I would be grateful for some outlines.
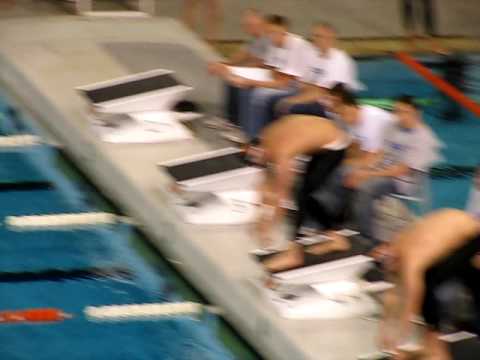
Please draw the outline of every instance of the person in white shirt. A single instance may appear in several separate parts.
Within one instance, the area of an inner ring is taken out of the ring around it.
[[[348,89],[352,91],[362,90],[363,86],[358,80],[357,75],[357,68],[355,62],[346,52],[335,47],[337,34],[335,29],[329,23],[316,23],[312,29],[312,37],[313,45],[312,50],[307,55],[305,67],[301,79],[300,92],[293,96],[283,98],[276,106],[279,114],[290,113],[295,113],[324,116],[324,104],[329,90],[335,85],[341,83]]]
[[[225,61],[209,63],[208,68],[210,73],[221,76],[227,71],[228,73],[228,66],[241,66],[260,67],[264,65],[269,48],[270,42],[266,35],[266,22],[264,17],[257,9],[249,8],[244,10],[241,21],[242,29],[247,35],[251,37],[246,46],[241,48]]]
[[[253,80],[233,75],[229,76],[227,80],[234,86],[250,90],[240,92],[239,101],[239,112],[240,125],[250,139],[256,138],[260,132],[273,116],[272,99],[279,95],[295,94],[297,90],[297,80],[304,73],[306,56],[313,50],[311,44],[301,37],[288,32],[289,25],[286,18],[278,15],[271,15],[266,17],[266,23],[267,35],[271,43],[265,60],[264,67],[272,71],[271,79],[266,81]]]
[[[361,167],[350,172],[344,179],[344,185],[356,192],[355,201],[353,201],[354,212],[360,232],[365,236],[375,241],[380,241],[373,228],[374,208],[374,201],[390,194],[395,193],[410,195],[421,185],[419,180],[423,178],[422,174],[427,174],[433,164],[441,159],[440,150],[443,146],[432,130],[423,122],[420,110],[410,96],[403,96],[397,99],[394,112],[398,122],[387,130],[380,152]]]
[[[241,19],[243,31],[252,38],[245,47],[243,47],[224,62],[213,62],[208,65],[208,70],[210,74],[217,76],[225,80],[230,79],[231,73],[230,66],[253,67],[263,67],[270,45],[270,41],[266,35],[266,24],[265,17],[256,9],[250,8],[243,11],[242,20]],[[239,125],[239,114],[238,93],[241,89],[228,83],[227,81],[225,91],[225,115],[228,120],[235,125]]]

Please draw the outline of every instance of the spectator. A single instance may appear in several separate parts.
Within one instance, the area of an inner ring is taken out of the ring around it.
[[[345,186],[356,191],[355,201],[353,202],[354,212],[360,231],[363,235],[372,239],[376,239],[372,224],[374,216],[374,200],[393,193],[410,194],[418,182],[417,174],[428,172],[433,163],[439,160],[440,156],[438,152],[441,144],[437,137],[427,125],[423,123],[420,111],[410,96],[402,96],[395,103],[395,114],[398,119],[398,123],[387,131],[382,150],[361,167],[358,167],[347,175],[344,181]]]
[[[358,81],[357,76],[357,69],[353,59],[344,51],[335,47],[336,43],[336,31],[330,24],[324,23],[316,23],[312,29],[312,38],[314,46],[308,57],[305,71],[301,79],[300,91],[296,95],[284,98],[276,105],[280,113],[292,113],[307,114],[321,116],[325,116],[324,111],[325,98],[328,96],[328,90],[338,83],[342,84],[352,91],[359,90],[363,87]]]
[[[405,30],[414,48],[416,45],[415,41],[417,37],[427,37],[429,40],[431,49],[435,52],[442,54],[448,53],[449,52],[445,49],[434,39],[436,35],[436,29],[434,15],[435,9],[434,9],[434,0],[403,0],[403,17]],[[419,26],[423,28],[423,34],[418,28]],[[423,25],[421,20],[423,14]]]
[[[255,9],[246,9],[242,16],[242,27],[245,33],[252,37],[247,45],[234,54],[225,62],[217,62],[209,64],[209,72],[214,75],[227,79],[230,74],[229,66],[239,66],[262,67],[266,59],[267,53],[269,49],[270,42],[266,35],[266,24],[265,19],[261,13]],[[239,121],[238,116],[239,112],[238,105],[238,98],[240,89],[227,83],[226,90],[226,107],[225,111],[227,119],[235,125],[239,125]]]
[[[232,85],[246,90],[239,93],[239,123],[250,139],[257,137],[263,128],[273,116],[272,100],[279,95],[293,94],[297,92],[297,79],[302,75],[305,65],[305,57],[311,50],[311,45],[304,39],[288,32],[289,25],[287,19],[278,15],[271,15],[266,18],[267,35],[271,42],[264,65],[267,68],[272,70],[272,79],[267,81],[259,81],[233,76],[229,80]]]
[[[422,25],[420,17],[423,13],[423,25],[425,33],[430,36],[435,36],[436,33],[434,24],[433,11],[433,0],[403,0],[403,16],[404,26],[408,36],[413,37],[418,36],[418,26]]]

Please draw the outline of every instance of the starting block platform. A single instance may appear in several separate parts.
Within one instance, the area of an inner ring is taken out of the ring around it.
[[[262,169],[253,165],[245,160],[243,151],[236,148],[225,148],[218,150],[210,151],[165,162],[158,163],[157,166],[164,170],[171,178],[174,183],[181,189],[187,191],[222,192],[220,191],[255,189],[261,179]]]
[[[198,225],[243,225],[251,223],[255,221],[257,212],[258,194],[256,191],[248,190],[241,190],[237,191],[227,191],[211,193],[209,192],[187,192],[177,196],[173,195],[171,200],[175,205],[178,212],[183,218],[185,222]]]
[[[369,293],[385,290],[385,287],[379,287],[374,283],[368,283],[362,279],[362,275],[366,273],[372,266],[373,261],[371,257],[364,255],[364,248],[355,244],[349,251],[333,252],[322,255],[314,255],[302,265],[286,270],[271,273],[271,280],[266,284],[274,284],[270,286],[259,285],[263,292],[266,299],[271,302],[281,316],[290,319],[337,319],[341,318],[366,317],[379,313],[379,305]],[[260,263],[275,256],[282,255],[283,251],[278,251],[267,254],[253,254]],[[303,242],[310,245],[315,243],[304,237]],[[317,244],[324,243],[329,240],[324,239]]]
[[[183,99],[188,92],[193,90],[193,88],[180,83],[174,76],[174,72],[170,70],[160,69],[156,69],[140,73],[126,76],[78,87],[75,89],[79,92],[89,101],[96,112],[103,113],[122,113],[127,114],[150,111],[168,111],[172,109],[176,103]]]

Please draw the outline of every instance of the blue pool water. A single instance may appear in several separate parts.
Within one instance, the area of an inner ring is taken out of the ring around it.
[[[0,152],[0,189],[0,310],[55,307],[73,315],[73,318],[57,324],[0,324],[0,358],[7,360],[40,360],[63,359],[94,360],[98,359],[127,360],[167,359],[184,360],[226,360],[234,358],[215,335],[214,317],[206,316],[199,320],[186,317],[166,320],[134,321],[119,323],[99,323],[90,321],[82,314],[85,306],[160,302],[181,300],[179,295],[172,292],[167,280],[147,265],[129,245],[127,241],[133,230],[129,225],[99,226],[82,230],[72,230],[14,231],[6,227],[3,220],[6,216],[100,211],[88,198],[81,185],[68,179],[57,167],[58,155],[54,149],[46,145],[10,152]],[[15,118],[9,111],[8,104],[0,97],[0,134],[10,135],[22,132],[35,132],[24,120]],[[90,268],[122,269],[121,276],[71,276],[75,271]],[[51,183],[50,187],[43,189],[13,189],[7,184],[18,184],[26,181],[38,181]]]

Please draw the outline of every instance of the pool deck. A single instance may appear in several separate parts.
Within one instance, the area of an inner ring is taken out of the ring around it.
[[[83,19],[69,16],[1,20],[0,24],[0,84],[21,100],[42,126],[51,132],[102,191],[116,200],[126,213],[134,217],[159,249],[170,259],[175,261],[179,270],[202,291],[211,302],[223,308],[226,317],[234,326],[265,358],[275,360],[354,360],[361,354],[374,351],[376,324],[362,319],[293,321],[280,318],[251,284],[250,279],[261,275],[261,270],[249,257],[247,252],[256,246],[246,226],[226,227],[201,227],[184,224],[167,202],[168,179],[155,168],[156,163],[210,149],[211,145],[198,139],[174,143],[145,145],[124,145],[101,143],[92,134],[85,114],[87,105],[72,88],[78,86],[105,80],[156,67],[171,67],[190,83],[203,84],[205,80],[204,68],[206,61],[214,59],[216,55],[175,20],[163,18],[133,20]],[[214,106],[220,102],[220,83],[208,79],[208,90],[194,93],[194,99]],[[177,55],[165,53],[165,47],[182,49]],[[195,54],[196,58],[182,57],[183,51]]]

